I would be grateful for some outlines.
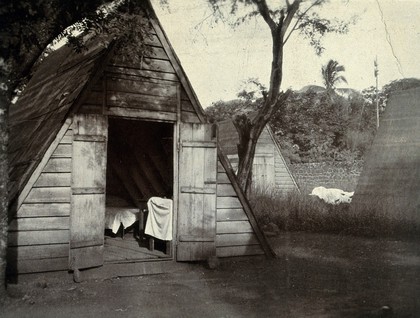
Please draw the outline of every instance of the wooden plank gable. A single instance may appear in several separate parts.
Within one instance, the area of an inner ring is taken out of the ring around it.
[[[288,193],[287,192],[296,190],[299,191],[297,184],[286,162],[281,153],[280,147],[270,129],[267,125],[263,130],[258,140],[256,148],[253,166],[253,187],[261,190],[273,189]],[[239,137],[233,123],[230,119],[218,123],[219,127],[219,138],[221,147],[223,151],[227,156],[235,171],[238,167],[239,159],[237,153],[237,145],[239,141]]]
[[[270,257],[275,255],[259,226],[254,216],[251,208],[245,196],[242,192],[237,181],[232,167],[227,158],[219,147],[218,152],[218,161],[217,188],[230,189],[229,191],[218,191],[217,198],[216,251],[217,257],[226,257],[250,255],[260,255],[264,254]]]
[[[71,165],[72,155],[68,151],[67,147],[71,145],[72,134],[70,119],[62,127],[37,167],[21,193],[16,205],[17,211],[9,225],[8,260],[9,273],[22,273],[42,271],[63,270],[68,268],[69,233],[70,217],[70,174],[66,168],[64,173],[56,168],[60,166],[49,162],[62,158],[69,160]],[[51,167],[56,167],[53,173]]]
[[[197,96],[186,93],[192,89],[184,85],[191,85],[186,79],[181,67],[178,63],[167,40],[162,32],[157,32],[156,41],[149,45],[144,57],[125,58],[117,50],[107,65],[104,75],[87,96],[81,109],[82,113],[92,113],[126,117],[134,117],[143,119],[173,122],[177,121],[177,109],[181,108],[181,121],[186,122],[198,123],[204,119],[202,110],[197,100],[191,100]],[[179,83],[181,86],[181,99],[178,98]],[[155,27],[160,27],[155,25],[151,28],[155,31]]]

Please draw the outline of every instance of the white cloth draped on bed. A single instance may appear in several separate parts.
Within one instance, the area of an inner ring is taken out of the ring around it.
[[[139,218],[139,209],[115,207],[106,207],[105,224],[105,229],[111,229],[114,234],[116,234],[121,224],[123,225],[124,229],[130,226],[136,222]]]
[[[145,234],[152,236],[159,239],[168,241],[172,240],[172,217],[173,213],[172,211],[173,203],[171,199],[167,199],[158,197],[151,197],[147,203],[148,209],[148,216],[146,221]]]

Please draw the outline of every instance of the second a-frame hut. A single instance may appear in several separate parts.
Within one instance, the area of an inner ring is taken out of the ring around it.
[[[143,18],[150,35],[145,39],[148,49],[143,57],[127,58],[114,46],[103,47],[103,42],[91,37],[86,44],[87,49],[78,54],[66,46],[51,53],[36,71],[19,100],[10,110],[10,206],[8,264],[9,273],[16,274],[55,271],[71,271],[78,275],[81,269],[112,267],[111,275],[121,275],[129,268],[131,274],[152,272],[174,262],[205,260],[213,256],[224,257],[265,254],[271,256],[272,252],[254,217],[249,205],[239,187],[229,163],[218,147],[216,126],[207,123],[202,109],[166,35],[158,21],[149,1],[143,1]],[[153,235],[147,233],[148,220],[155,221]]]
[[[253,166],[252,181],[252,188],[262,191],[275,191],[284,194],[294,191],[299,191],[298,185],[289,169],[281,151],[280,147],[275,138],[268,124],[263,130],[258,140],[256,148]],[[224,152],[229,159],[234,169],[237,168],[239,159],[237,146],[239,141],[238,133],[232,121],[229,119],[218,123],[219,129],[219,142]]]
[[[352,200],[352,207],[354,211],[365,213],[374,211],[388,218],[401,220],[413,224],[420,224],[420,92],[420,88],[412,88],[391,95],[377,133],[366,160]]]

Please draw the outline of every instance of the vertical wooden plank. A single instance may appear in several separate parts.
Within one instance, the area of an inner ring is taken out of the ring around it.
[[[254,159],[253,170],[253,178],[254,186],[263,190],[274,189],[275,185],[275,177],[274,160],[274,156],[269,155],[265,156],[256,156]]]
[[[212,126],[208,124],[182,124],[180,127],[180,135],[181,147],[179,157],[179,199],[177,261],[203,260],[215,254],[215,244],[216,204],[217,156],[215,137],[212,133]]]
[[[107,118],[105,116],[89,114],[77,114],[74,119],[73,161],[72,174],[72,188],[70,234],[70,268],[76,271],[83,268],[98,266],[103,265],[103,243],[104,239],[103,234],[104,228],[105,206],[106,161]]]
[[[205,211],[204,210],[204,195],[200,194],[190,194],[189,197],[192,204],[192,212],[193,210],[190,226],[192,230],[190,233],[194,236],[201,237],[205,237],[206,234],[204,224],[203,225]],[[192,174],[191,186],[198,188],[203,187],[204,183],[204,171],[205,149],[197,147],[191,147],[192,153],[192,157],[193,161],[191,166]],[[200,125],[192,125],[192,136],[191,141],[204,140],[204,128]],[[183,147],[183,149],[187,148],[188,147]]]
[[[173,185],[173,214],[174,212],[173,219],[173,237],[176,238],[178,237],[178,216],[179,212],[178,208],[179,204],[177,204],[179,201],[179,190],[178,186],[179,184],[179,158],[178,154],[179,128],[180,122],[178,121],[173,127]],[[174,249],[177,244],[171,244],[170,249],[171,247],[170,255],[174,255]]]
[[[204,148],[205,155],[204,162],[204,179],[203,181],[206,189],[212,189],[216,195],[208,194],[204,195],[205,199],[204,206],[204,226],[207,231],[204,236],[215,237],[216,233],[216,227],[212,224],[216,222],[217,216],[216,217],[217,211],[216,207],[217,195],[217,167],[218,163],[217,156],[217,147],[213,148]],[[205,133],[204,140],[217,140],[217,135],[213,133],[213,128],[216,128],[211,125],[207,125],[202,129],[205,129]]]

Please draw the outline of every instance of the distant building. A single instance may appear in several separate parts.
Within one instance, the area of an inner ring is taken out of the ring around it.
[[[297,184],[287,165],[285,160],[282,155],[280,148],[268,124],[261,134],[257,144],[256,151],[254,159],[252,180],[253,188],[258,188],[263,190],[270,189],[277,190],[281,192],[286,193],[291,191],[298,190]],[[228,119],[219,123],[219,142],[225,155],[227,156],[231,163],[232,167],[236,170],[239,162],[237,147],[239,140],[238,134],[232,120]]]
[[[372,145],[370,152],[365,161],[364,167],[355,192],[352,205],[356,211],[367,211],[375,209],[386,215],[411,222],[420,222],[420,88],[414,88],[395,93],[390,96],[386,109],[380,123],[380,127]]]

